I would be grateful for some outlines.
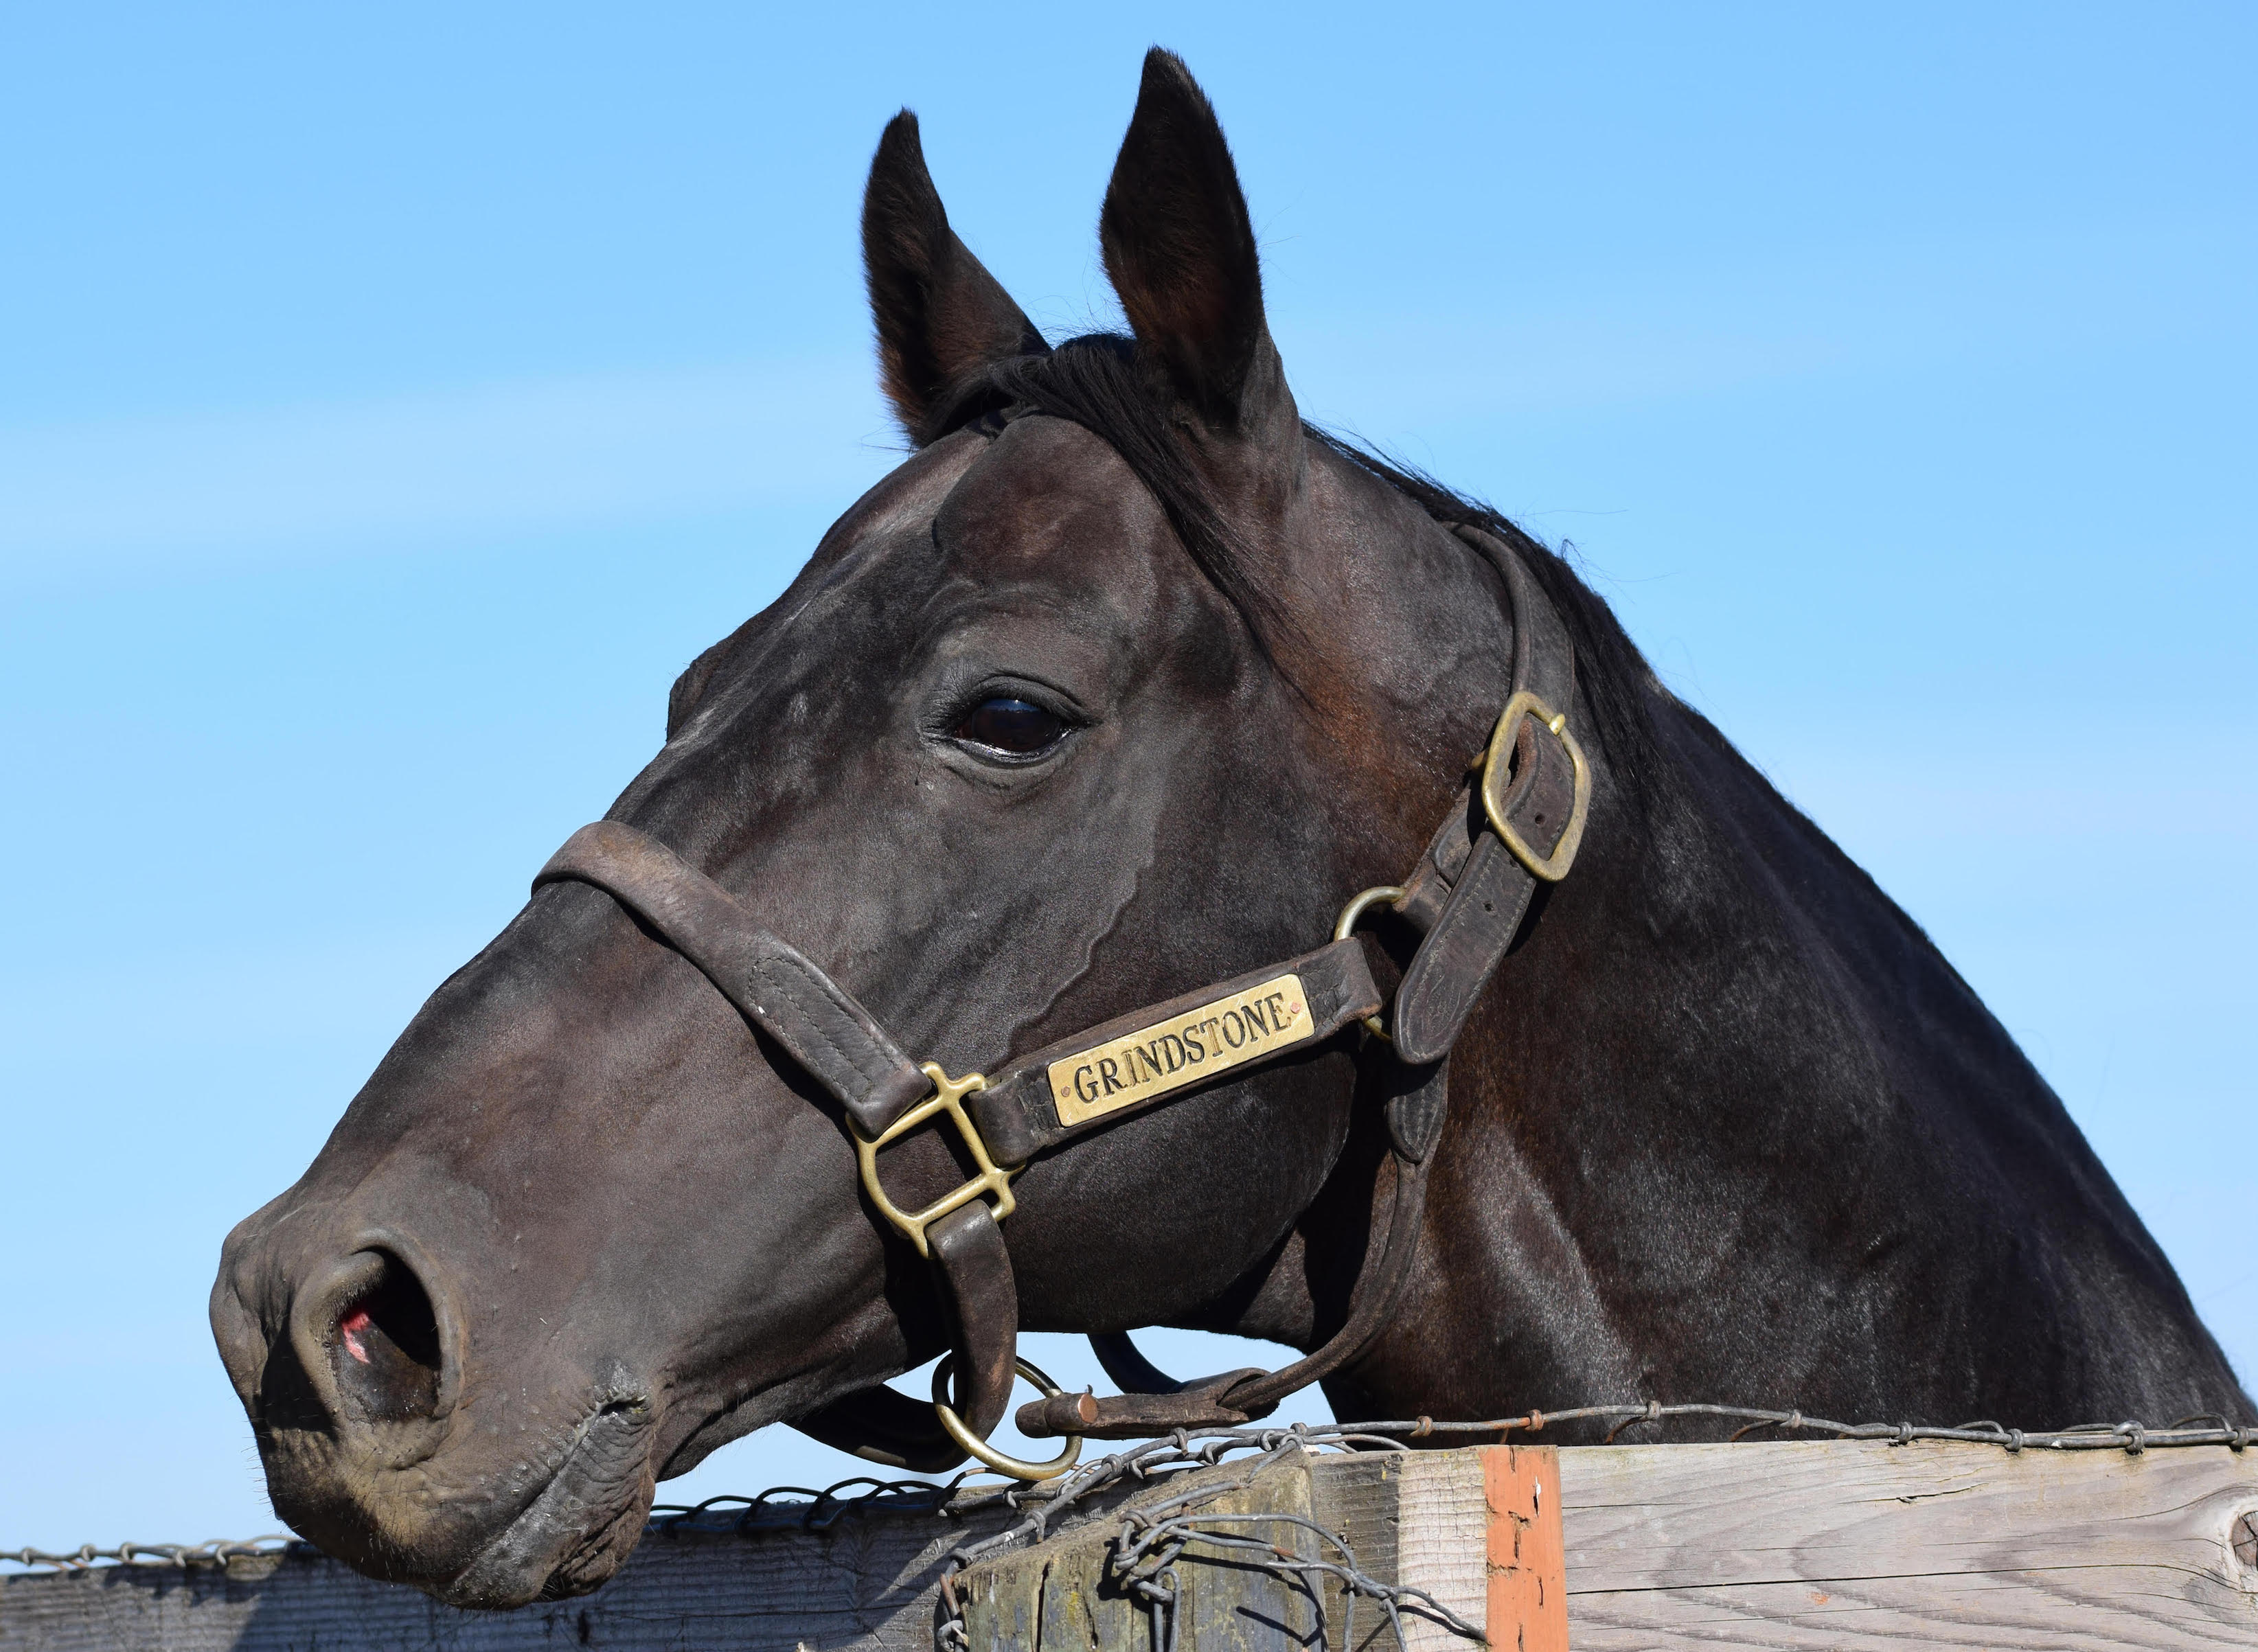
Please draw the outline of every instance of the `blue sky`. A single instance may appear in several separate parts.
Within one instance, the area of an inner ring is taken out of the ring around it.
[[[0,1545],[193,1538],[268,1528],[247,1432],[211,1352],[202,1302],[226,1227],[291,1181],[419,1000],[516,910],[530,872],[655,751],[672,675],[781,587],[830,518],[898,456],[874,388],[854,238],[862,174],[884,119],[910,103],[960,231],[1054,335],[1111,319],[1094,215],[1148,43],[1182,50],[1225,116],[1263,239],[1272,323],[1305,413],[1385,444],[1575,547],[1659,666],[1925,925],[2045,1070],[2166,1247],[2247,1379],[2258,1369],[2248,1039],[2258,854],[2252,533],[2256,23],[2240,7],[1362,7],[705,9],[11,7],[0,34],[0,734],[7,946],[0,948],[0,1252],[11,1259],[0,1361]],[[837,1478],[850,1464],[778,1430],[735,1444],[666,1495]],[[1238,1356],[1157,1338],[1168,1360],[1214,1369]]]

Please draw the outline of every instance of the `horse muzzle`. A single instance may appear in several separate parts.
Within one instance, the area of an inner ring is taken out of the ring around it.
[[[343,1244],[278,1244],[295,1223],[258,1228],[266,1211],[231,1235],[211,1306],[215,1335],[234,1384],[251,1414],[275,1512],[297,1532],[365,1573],[417,1587],[451,1605],[499,1609],[586,1592],[607,1579],[637,1539],[654,1488],[652,1454],[659,1409],[623,1364],[607,1360],[600,1372],[550,1346],[536,1380],[473,1381],[470,1329],[458,1291],[419,1245],[394,1229],[352,1229]]]

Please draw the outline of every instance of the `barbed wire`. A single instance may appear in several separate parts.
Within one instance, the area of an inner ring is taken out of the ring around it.
[[[244,1540],[216,1539],[199,1544],[124,1542],[112,1549],[100,1549],[90,1543],[68,1551],[48,1551],[28,1546],[12,1550],[0,1550],[0,1561],[28,1568],[45,1567],[58,1572],[89,1571],[103,1566],[182,1570],[208,1565],[224,1570],[234,1560],[277,1556],[295,1548],[311,1548],[288,1534],[273,1534]]]
[[[1612,1444],[1625,1428],[1683,1417],[1710,1417],[1744,1422],[1729,1439],[1737,1443],[1764,1428],[1822,1435],[1850,1440],[1878,1440],[1902,1446],[1916,1441],[1945,1441],[1995,1445],[2013,1453],[2027,1449],[2076,1450],[2121,1449],[2135,1456],[2148,1449],[2223,1444],[2237,1453],[2258,1440],[2258,1425],[2233,1423],[2219,1413],[2188,1416],[2162,1429],[2134,1421],[2075,1425],[2060,1430],[2025,1431],[1985,1420],[1944,1427],[1906,1422],[1849,1424],[1807,1415],[1799,1410],[1776,1411],[1700,1403],[1666,1405],[1651,1400],[1640,1404],[1580,1407],[1549,1412],[1533,1410],[1523,1417],[1474,1422],[1440,1422],[1424,1416],[1411,1422],[1362,1422],[1353,1425],[1357,1431],[1414,1438],[1494,1433],[1501,1442],[1516,1431],[1539,1433],[1547,1426],[1591,1421],[1612,1422],[1604,1443]]]
[[[782,1485],[750,1497],[722,1495],[692,1505],[654,1505],[646,1520],[643,1535],[665,1539],[748,1535],[783,1529],[824,1531],[844,1516],[874,1512],[914,1515],[948,1514],[965,1474],[947,1481],[853,1477],[820,1489]],[[69,1551],[49,1551],[29,1546],[0,1552],[0,1564],[60,1572],[89,1571],[117,1566],[188,1569],[209,1565],[224,1570],[231,1561],[297,1554],[318,1557],[323,1553],[316,1546],[289,1534],[274,1534],[246,1540],[213,1540],[199,1545],[125,1543],[107,1549],[87,1544]],[[848,1495],[849,1487],[867,1488]]]
[[[1739,1422],[1731,1442],[1768,1430],[1905,1445],[1921,1440],[1988,1444],[2010,1451],[2120,1450],[2135,1456],[2152,1449],[2222,1445],[2237,1453],[2258,1443],[2258,1425],[2233,1422],[2217,1413],[2188,1417],[2160,1429],[2134,1420],[2040,1431],[2013,1429],[1988,1420],[1944,1427],[1903,1422],[1843,1423],[1801,1413],[1706,1404],[1649,1402],[1579,1407],[1478,1422],[1413,1420],[1187,1429],[1089,1463],[1054,1482],[963,1489],[964,1473],[948,1481],[855,1477],[820,1489],[778,1485],[751,1497],[720,1496],[692,1505],[655,1505],[644,1528],[647,1535],[671,1538],[752,1535],[780,1529],[824,1530],[844,1517],[874,1513],[957,1517],[1001,1503],[1026,1513],[1018,1523],[967,1551],[963,1564],[1030,1534],[1039,1542],[1053,1519],[1090,1493],[1121,1480],[1215,1465],[1233,1450],[1275,1452],[1286,1444],[1333,1450],[1409,1450],[1407,1442],[1449,1439],[1493,1443],[1574,1423],[1606,1423],[1608,1444],[1633,1427],[1687,1417]],[[108,1549],[88,1544],[60,1552],[28,1546],[0,1550],[0,1563],[69,1573],[118,1566],[187,1569],[319,1549],[287,1533],[240,1540],[214,1539],[200,1544],[124,1542]]]
[[[1355,1648],[1355,1604],[1360,1598],[1378,1601],[1400,1648],[1407,1645],[1401,1617],[1407,1610],[1429,1618],[1461,1637],[1483,1641],[1485,1633],[1442,1605],[1425,1591],[1372,1578],[1359,1568],[1355,1553],[1343,1536],[1303,1516],[1273,1513],[1165,1514],[1193,1500],[1215,1497],[1252,1483],[1248,1480],[1197,1489],[1153,1508],[1124,1511],[1112,1546],[1111,1567],[1124,1590],[1146,1601],[1154,1619],[1152,1645],[1164,1652],[1175,1652],[1181,1623],[1182,1585],[1176,1564],[1184,1558],[1224,1560],[1235,1566],[1262,1570],[1299,1588],[1316,1616],[1317,1641],[1324,1642],[1328,1621],[1321,1581],[1331,1578],[1343,1592],[1344,1648]],[[1315,1535],[1320,1557],[1308,1558],[1270,1538],[1216,1528],[1246,1524],[1282,1525]],[[1194,1554],[1196,1543],[1221,1551],[1215,1557]],[[1338,1562],[1321,1558],[1328,1548],[1339,1556]]]
[[[1125,1591],[1144,1600],[1154,1619],[1154,1646],[1174,1652],[1181,1581],[1175,1562],[1211,1557],[1190,1553],[1194,1540],[1303,1586],[1324,1625],[1323,1597],[1312,1580],[1331,1576],[1344,1590],[1346,1645],[1353,1645],[1353,1605],[1360,1597],[1377,1600],[1402,1645],[1403,1612],[1428,1617],[1456,1633],[1480,1640],[1481,1634],[1418,1589],[1374,1579],[1360,1568],[1345,1539],[1294,1514],[1168,1514],[1192,1500],[1209,1500],[1250,1487],[1261,1469],[1295,1450],[1409,1451],[1403,1443],[1359,1424],[1296,1424],[1284,1428],[1244,1427],[1186,1430],[1094,1460],[1053,1481],[999,1488],[959,1501],[965,1513],[1000,1502],[1026,1511],[1019,1521],[987,1538],[960,1545],[944,1558],[936,1645],[940,1652],[969,1652],[969,1637],[955,1579],[962,1570],[1041,1541],[1055,1520],[1086,1499],[1113,1485],[1218,1466],[1233,1450],[1255,1451],[1235,1479],[1210,1484],[1145,1509],[1124,1511],[1113,1541],[1113,1569]],[[1206,1524],[1225,1519],[1284,1521],[1313,1529],[1342,1556],[1337,1563],[1231,1533],[1205,1530]]]
[[[1851,1424],[1789,1412],[1704,1404],[1665,1405],[1651,1400],[1640,1404],[1581,1407],[1474,1422],[1438,1422],[1431,1417],[1391,1422],[1187,1429],[1094,1461],[1054,1481],[1000,1488],[958,1500],[963,1512],[1003,1502],[1028,1511],[1019,1521],[988,1538],[959,1546],[944,1560],[937,1645],[941,1652],[969,1652],[962,1606],[953,1582],[957,1572],[1043,1539],[1054,1521],[1087,1497],[1123,1481],[1215,1466],[1234,1450],[1254,1450],[1257,1464],[1294,1447],[1338,1451],[1413,1450],[1412,1441],[1484,1436],[1493,1443],[1571,1423],[1606,1423],[1608,1444],[1631,1427],[1686,1417],[1739,1422],[1728,1444],[1765,1429],[1883,1442],[1897,1447],[1928,1439],[1990,1445],[2008,1450],[2119,1449],[2134,1456],[2152,1448],[2223,1445],[2239,1453],[2258,1437],[2258,1429],[2214,1414],[2185,1418],[2164,1429],[2131,1422],[2041,1431],[2012,1429],[1987,1420],[1947,1428],[1900,1423]],[[1457,1634],[1481,1635],[1422,1592],[1372,1579],[1360,1570],[1342,1539],[1315,1528],[1342,1553],[1338,1566],[1225,1533],[1199,1533],[1206,1544],[1285,1577],[1334,1576],[1346,1597],[1344,1646],[1353,1646],[1353,1602],[1361,1596],[1379,1600],[1400,1648],[1404,1611],[1431,1618]],[[1173,1563],[1185,1556],[1198,1523],[1160,1524],[1135,1539],[1141,1515],[1131,1510],[1115,1535],[1116,1576],[1154,1612],[1154,1646],[1173,1652],[1179,1580]],[[1254,1469],[1210,1489],[1217,1495],[1250,1485]],[[1296,1516],[1275,1514],[1239,1517],[1307,1524]],[[1270,1549],[1267,1562],[1253,1551]]]
[[[665,1537],[742,1535],[778,1529],[825,1530],[847,1514],[884,1513],[922,1514],[947,1513],[967,1474],[942,1482],[923,1479],[885,1480],[868,1476],[853,1477],[822,1489],[788,1485],[768,1488],[752,1498],[721,1494],[692,1506],[654,1505],[646,1523],[645,1535]],[[870,1488],[851,1496],[840,1495],[850,1485]],[[723,1505],[742,1505],[733,1513]]]

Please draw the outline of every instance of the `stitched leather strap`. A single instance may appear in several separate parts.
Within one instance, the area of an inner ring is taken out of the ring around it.
[[[1364,1353],[1385,1327],[1415,1259],[1436,1135],[1439,1132],[1447,1084],[1447,1061],[1417,1070],[1390,1061],[1394,1093],[1388,1104],[1391,1130],[1424,1138],[1425,1151],[1414,1159],[1397,1150],[1390,1153],[1389,1213],[1376,1245],[1368,1248],[1351,1296],[1349,1315],[1338,1331],[1305,1358],[1272,1372],[1236,1372],[1184,1384],[1167,1382],[1168,1392],[1060,1396],[1023,1405],[1014,1419],[1021,1432],[1033,1438],[1078,1434],[1095,1438],[1139,1438],[1182,1428],[1237,1426],[1268,1414],[1281,1400],[1351,1364]],[[1137,1363],[1154,1377],[1161,1375],[1139,1358]]]
[[[1306,1358],[1273,1373],[1167,1385],[1168,1391],[1057,1398],[1021,1407],[1018,1424],[1029,1436],[1076,1432],[1102,1437],[1139,1437],[1174,1428],[1228,1425],[1267,1414],[1279,1399],[1354,1362],[1382,1330],[1412,1267],[1430,1166],[1447,1112],[1447,1058],[1469,1014],[1522,926],[1539,880],[1496,832],[1480,794],[1479,771],[1464,783],[1394,907],[1426,934],[1401,984],[1391,1013],[1391,1094],[1387,1109],[1395,1186],[1386,1232],[1366,1258],[1342,1329]],[[1495,535],[1462,524],[1452,530],[1494,564],[1507,586],[1515,624],[1514,693],[1532,693],[1559,715],[1575,708],[1574,651],[1564,627],[1519,556]],[[1556,852],[1575,818],[1575,762],[1554,730],[1525,715],[1512,734],[1513,777],[1500,810],[1524,846],[1547,860]]]
[[[1014,1380],[1018,1322],[1016,1281],[1002,1233],[986,1202],[976,1201],[935,1221],[926,1231],[955,1348],[955,1407],[973,1432],[984,1439],[1006,1412]]]
[[[1420,909],[1434,911],[1431,925],[1397,993],[1390,1029],[1402,1060],[1421,1064],[1437,1060],[1452,1047],[1478,998],[1521,927],[1538,881],[1491,829],[1471,786],[1466,798],[1453,812],[1453,823],[1469,813],[1480,820],[1479,828],[1438,834],[1466,841],[1464,854],[1447,874],[1441,861],[1424,858],[1399,906],[1414,922]],[[1518,764],[1507,814],[1526,842],[1549,854],[1564,833],[1572,812],[1574,770],[1562,747],[1525,718],[1516,745]]]
[[[1381,1005],[1359,942],[1340,941],[1211,988],[1131,1012],[1018,1060],[968,1103],[994,1159],[1007,1166],[1133,1110],[1240,1077],[1269,1060],[1313,1048]],[[839,1099],[867,1137],[876,1137],[932,1091],[932,1081],[900,1052],[866,1009],[809,959],[758,926],[725,890],[656,839],[621,822],[600,821],[579,830],[535,877],[534,888],[574,880],[601,889],[645,921]],[[1018,1320],[1016,1287],[1008,1251],[987,1202],[973,1202],[934,1222],[925,1231],[954,1351],[957,1411],[975,1433],[984,1438],[1005,1415],[1013,1380]],[[1239,1054],[1207,1079],[1189,1064],[1182,1035],[1161,1061],[1176,1065],[1150,1089],[1079,1122],[1062,1120],[1049,1083],[1051,1065],[1291,975],[1307,1008],[1289,1028],[1271,1027],[1276,1045]],[[825,1443],[918,1472],[941,1472],[964,1457],[925,1406],[884,1386],[845,1396],[793,1425]],[[1213,1380],[1218,1384],[1262,1374],[1235,1371]]]
[[[709,978],[723,995],[834,1095],[868,1136],[876,1136],[934,1089],[931,1081],[898,1048],[866,1010],[796,949],[759,928],[726,890],[657,840],[620,822],[604,820],[577,831],[535,877],[533,888],[568,880],[592,883],[640,916]]]
[[[1382,1330],[1413,1266],[1430,1168],[1447,1112],[1447,1053],[1520,927],[1539,880],[1496,831],[1472,780],[1428,845],[1395,909],[1427,933],[1397,993],[1389,1057],[1390,1211],[1383,1234],[1366,1255],[1342,1329],[1310,1354],[1276,1372],[1234,1371],[1190,1384],[1170,1383],[1129,1350],[1113,1363],[1168,1391],[1054,1397],[1020,1409],[1023,1432],[1135,1437],[1180,1427],[1240,1422],[1267,1414],[1280,1399],[1353,1362]],[[966,1103],[993,1159],[1008,1166],[1132,1111],[1237,1078],[1260,1062],[1314,1047],[1381,1006],[1360,942],[1351,939],[1110,1021],[1017,1060]],[[931,1084],[853,997],[797,950],[757,927],[721,887],[643,832],[607,820],[579,831],[535,879],[535,888],[571,878],[600,887],[647,921],[839,1099],[867,1136],[877,1137],[930,1092]],[[983,1438],[1001,1419],[1012,1382],[1018,1306],[1008,1251],[988,1204],[976,1201],[924,1230],[955,1348],[957,1411]],[[803,1432],[881,1462],[935,1472],[962,1459],[927,1407],[882,1386],[848,1396],[799,1421]],[[1507,585],[1516,624],[1514,685],[1562,714],[1574,707],[1574,652],[1562,624],[1517,555],[1495,535],[1462,525],[1453,530],[1496,564]],[[1579,776],[1558,732],[1525,715],[1513,734],[1513,780],[1498,808],[1526,850],[1549,860],[1571,828]]]
[[[726,890],[652,837],[621,823],[602,820],[576,833],[536,877],[534,887],[571,879],[600,887],[644,919],[838,1098],[866,1135],[875,1137],[933,1090],[932,1081],[900,1052],[864,1008],[803,954],[756,926]],[[1004,1239],[985,1202],[974,1202],[934,1222],[925,1233],[952,1339],[959,1413],[984,1438],[1009,1407],[1018,1326],[1016,1286]],[[939,1427],[930,1408],[883,1388],[852,1396],[801,1421],[802,1429],[827,1443],[920,1471],[940,1471],[962,1460],[963,1454]]]
[[[1282,1398],[1350,1364],[1365,1352],[1388,1322],[1397,1297],[1413,1266],[1432,1157],[1431,1153],[1410,1159],[1399,1151],[1390,1155],[1392,1182],[1389,1220],[1377,1246],[1369,1250],[1352,1297],[1349,1318],[1334,1337],[1302,1360],[1229,1389],[1224,1402],[1242,1410],[1266,1412]],[[1390,1062],[1395,1093],[1388,1105],[1392,1133],[1406,1116],[1431,1120],[1438,1133],[1447,1087],[1447,1059],[1421,1070]]]
[[[1017,1060],[966,1102],[998,1164],[1020,1165],[1035,1153],[1157,1103],[1246,1075],[1256,1065],[1321,1046],[1331,1036],[1379,1010],[1381,1000],[1360,941],[1340,941],[1173,999],[1128,1012]],[[1188,1041],[1183,1032],[1187,1017],[1289,974],[1298,979],[1308,1005],[1308,1024],[1294,1025],[1289,1038],[1267,1051],[1215,1069],[1212,1080],[1198,1076],[1211,1065],[1207,1046],[1215,1045],[1218,1057],[1232,1054],[1221,1028],[1204,1039],[1196,1023]],[[1078,1066],[1077,1058],[1149,1029],[1161,1047],[1154,1052],[1164,1072],[1161,1084],[1144,1095],[1127,1089],[1101,1098],[1107,1110],[1072,1123],[1062,1119],[1050,1074],[1054,1065]]]
[[[1469,781],[1423,856],[1395,909],[1429,932],[1397,991],[1390,1027],[1400,1058],[1414,1066],[1431,1063],[1447,1053],[1523,920],[1537,881],[1490,826],[1475,781]],[[1519,557],[1504,542],[1478,529],[1462,527],[1455,531],[1498,565],[1508,586],[1515,620],[1515,690],[1531,691],[1559,713],[1570,713],[1574,705],[1574,653],[1564,627]],[[1503,812],[1525,842],[1547,855],[1559,844],[1573,817],[1576,773],[1565,747],[1530,716],[1514,734],[1515,772]]]
[[[965,1454],[939,1424],[932,1406],[884,1386],[855,1392],[791,1422],[789,1426],[829,1446],[882,1464],[920,1473],[941,1473],[965,1461]]]

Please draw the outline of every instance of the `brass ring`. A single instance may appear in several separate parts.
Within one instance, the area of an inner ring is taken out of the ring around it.
[[[1080,1454],[1084,1436],[1070,1434],[1058,1457],[1041,1462],[1030,1462],[1000,1452],[972,1431],[948,1401],[948,1380],[955,1358],[953,1352],[944,1355],[934,1369],[933,1383],[934,1406],[942,1427],[954,1443],[984,1466],[1022,1481],[1037,1482],[1057,1477],[1073,1466]],[[1037,1387],[1046,1398],[1061,1396],[1065,1390],[1028,1360],[1014,1357],[1015,1372]]]
[[[1336,942],[1347,939],[1364,912],[1374,904],[1400,900],[1408,892],[1401,886],[1376,886],[1366,890],[1353,897],[1341,911],[1334,926],[1333,939]],[[1367,1032],[1386,1041],[1392,1042],[1378,1016],[1369,1016],[1363,1018],[1363,1025]]]

